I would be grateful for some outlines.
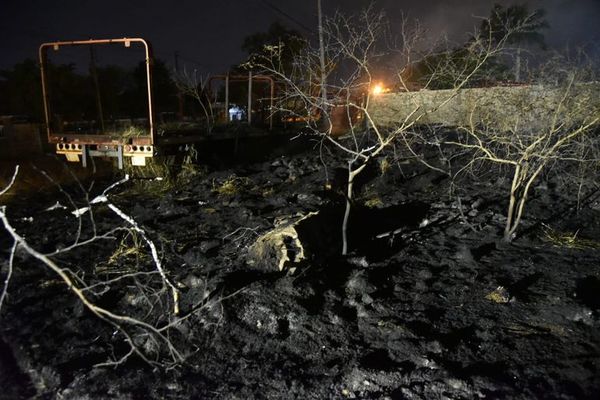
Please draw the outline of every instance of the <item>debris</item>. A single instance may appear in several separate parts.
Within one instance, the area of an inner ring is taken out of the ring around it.
[[[84,208],[80,208],[73,211],[72,212],[73,215],[78,218],[85,214],[85,213],[89,211],[89,207],[82,207]]]
[[[44,210],[47,211],[52,211],[58,209],[64,209],[68,208],[64,206],[58,201],[53,205]]]
[[[510,296],[507,290],[502,286],[498,286],[495,290],[486,295],[486,299],[490,300],[496,303],[503,304],[508,303],[510,300]]]
[[[296,263],[302,261],[305,257],[304,247],[300,241],[295,227],[301,222],[313,216],[318,214],[318,212],[311,212],[306,215],[291,221],[287,219],[282,220],[274,229],[259,237],[253,245],[249,248],[247,264],[252,265],[260,265],[269,268],[275,265],[277,270],[281,271],[287,262]]]
[[[367,257],[362,256],[360,257],[352,257],[348,258],[348,263],[349,263],[358,267],[366,268],[369,267],[369,263],[366,258]]]

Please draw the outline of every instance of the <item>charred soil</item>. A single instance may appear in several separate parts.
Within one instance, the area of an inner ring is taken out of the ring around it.
[[[21,251],[16,254],[15,268],[0,320],[0,398],[263,399],[452,399],[501,398],[596,399],[600,392],[600,241],[600,200],[591,187],[578,204],[574,191],[553,180],[538,186],[528,204],[520,234],[511,244],[501,241],[509,182],[500,178],[467,182],[460,198],[450,192],[448,179],[434,172],[409,165],[373,173],[357,190],[349,229],[351,254],[341,258],[341,222],[346,199],[335,183],[336,167],[344,164],[332,158],[327,175],[317,153],[304,153],[223,168],[200,167],[168,190],[155,191],[124,185],[112,200],[129,213],[160,244],[160,256],[173,281],[180,283],[182,312],[193,312],[198,303],[204,305],[180,326],[173,343],[185,351],[186,362],[168,369],[153,369],[134,356],[115,368],[93,366],[127,352],[111,326],[92,316],[51,272]],[[49,190],[42,196],[11,197],[6,212],[16,228],[34,247],[49,252],[69,241],[77,224],[62,192]],[[259,236],[272,229],[282,219],[309,215],[296,226],[305,257],[279,271],[270,260],[248,264],[248,250]],[[59,260],[64,268],[92,271],[115,250],[101,243],[66,254]],[[128,287],[114,285],[107,296],[97,298],[106,308],[126,311]],[[105,268],[128,270],[137,254],[120,254]],[[2,231],[0,243],[3,282],[12,240]],[[63,189],[76,197],[80,187],[65,184]],[[111,182],[103,177],[92,189],[99,191]],[[98,225],[110,225],[99,208]],[[324,189],[326,181],[334,182],[332,189]]]

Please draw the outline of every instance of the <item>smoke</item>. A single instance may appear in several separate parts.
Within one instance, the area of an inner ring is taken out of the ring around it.
[[[408,14],[410,17],[418,19],[427,30],[430,37],[435,38],[446,34],[451,39],[460,42],[480,24],[482,18],[489,16],[490,11],[495,3],[507,6],[518,4],[524,4],[532,11],[539,9],[545,10],[547,20],[550,26],[544,32],[548,46],[553,49],[576,48],[583,47],[592,51],[598,51],[597,45],[600,41],[600,30],[597,25],[600,20],[600,0],[481,0],[421,0],[417,2],[390,0],[380,0],[377,4],[383,7],[388,13],[391,19],[398,18],[400,13]]]

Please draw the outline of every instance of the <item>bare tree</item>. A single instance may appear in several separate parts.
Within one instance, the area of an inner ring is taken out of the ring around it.
[[[415,103],[408,113],[392,127],[379,125],[372,114],[371,103],[376,93],[373,89],[377,86],[378,68],[386,58],[392,55],[403,63],[393,71],[396,81],[394,85],[400,88],[408,88],[406,72],[425,57],[417,51],[429,48],[420,30],[409,26],[406,20],[402,21],[400,49],[391,49],[385,40],[390,28],[384,14],[376,11],[371,7],[352,17],[337,13],[323,22],[323,45],[312,46],[309,42],[296,57],[293,72],[285,74],[279,66],[279,48],[271,48],[271,53],[254,58],[252,67],[261,68],[267,73],[274,75],[285,85],[278,102],[278,111],[305,122],[311,133],[346,155],[348,174],[345,211],[342,226],[342,253],[347,254],[349,246],[347,232],[356,177],[364,170],[369,162],[380,155],[401,138],[408,144],[409,131],[421,122],[425,116],[446,104],[502,51],[507,38],[493,41],[476,33],[463,49],[465,54],[449,63],[449,58],[442,57],[429,71],[422,84],[426,89],[438,76],[449,72],[452,78],[450,91],[431,108]],[[324,78],[321,53],[325,54],[325,67],[327,79],[327,98],[322,99]],[[437,54],[447,54],[448,50],[441,51]],[[341,127],[344,135],[339,137]]]
[[[27,254],[57,276],[74,296],[96,317],[114,327],[116,338],[120,338],[129,346],[129,350],[121,354],[116,354],[99,366],[115,366],[123,363],[134,354],[152,366],[170,367],[184,363],[186,355],[174,342],[186,320],[197,315],[203,307],[203,302],[183,311],[179,309],[181,283],[174,282],[164,265],[157,246],[148,233],[129,215],[109,199],[111,191],[129,181],[127,177],[111,185],[99,195],[91,199],[85,193],[85,207],[77,207],[77,202],[59,186],[59,190],[66,196],[72,213],[78,222],[75,233],[55,232],[63,238],[70,238],[71,242],[50,252],[40,251],[32,242],[36,240],[29,234],[27,239],[11,222],[7,212],[8,206],[0,206],[0,220],[13,242],[8,260],[3,264],[7,266],[6,276],[0,297],[0,306],[5,305],[9,292],[9,284],[14,270],[28,262],[26,258],[19,257],[20,252]],[[117,310],[99,305],[97,299],[123,287],[127,287],[127,294]],[[107,222],[115,227],[99,232],[95,208],[106,207],[122,224],[115,224],[114,219]],[[71,266],[60,265],[71,253],[87,251],[98,256],[97,263],[75,263]],[[108,273],[100,271],[102,265],[107,266],[103,270],[111,271],[112,262],[124,254],[137,254],[136,261],[123,271],[119,270]],[[18,174],[17,168],[9,185],[0,191],[0,196],[7,192],[13,184]],[[111,250],[111,242],[117,245],[112,255],[102,262],[102,255]],[[62,207],[67,216],[69,207]],[[178,335],[181,340],[187,339]]]
[[[173,80],[181,96],[187,97],[193,100],[200,107],[202,118],[206,123],[206,128],[209,133],[216,122],[212,106],[212,101],[208,92],[208,77],[203,75],[196,69],[190,72],[185,66],[182,71],[174,71],[173,76]]]
[[[501,40],[510,32],[509,45],[514,47],[514,56],[515,60],[514,73],[514,79],[519,83],[522,78],[522,54],[524,44],[533,44],[543,49],[546,47],[543,34],[540,32],[549,27],[548,23],[545,19],[545,11],[539,8],[531,13],[525,5],[516,4],[508,7],[504,7],[499,4],[495,4],[488,19],[483,22],[481,26],[481,30],[485,36],[489,36],[491,40]]]
[[[467,118],[458,126],[463,135],[457,140],[446,143],[471,151],[470,162],[457,173],[464,171],[483,161],[495,165],[508,167],[512,175],[504,236],[504,240],[511,241],[515,235],[523,216],[524,208],[532,186],[544,171],[552,167],[557,173],[562,174],[566,163],[582,163],[597,162],[598,141],[595,133],[600,121],[600,86],[592,81],[589,68],[553,62],[553,67],[547,67],[538,84],[514,88],[493,88],[472,93]]]

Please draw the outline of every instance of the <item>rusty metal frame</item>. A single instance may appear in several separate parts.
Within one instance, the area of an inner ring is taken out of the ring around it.
[[[251,105],[252,93],[252,81],[262,81],[270,84],[270,104],[269,125],[269,129],[272,130],[273,126],[273,113],[275,90],[275,81],[271,76],[263,75],[253,75],[251,70],[248,75],[231,75],[227,74],[221,75],[214,75],[209,78],[208,83],[208,87],[209,93],[212,92],[212,82],[216,80],[223,80],[225,84],[226,97],[225,102],[225,112],[228,113],[229,99],[229,84],[232,82],[241,82],[248,81],[249,88],[248,99],[248,104]],[[251,115],[251,109],[249,106],[248,114]],[[250,116],[248,122],[251,123]],[[228,117],[226,114],[226,118],[228,121]]]
[[[50,42],[41,44],[39,48],[39,56],[41,75],[43,100],[46,125],[46,130],[49,143],[63,143],[76,142],[84,145],[89,144],[100,144],[123,145],[124,143],[108,135],[74,135],[70,134],[64,135],[53,134],[51,127],[51,114],[46,77],[47,50],[50,48],[57,50],[63,46],[101,45],[102,44],[117,44],[122,43],[125,47],[129,48],[132,43],[141,43],[145,48],[146,77],[148,101],[148,111],[149,133],[148,137],[144,137],[136,138],[136,144],[153,146],[155,129],[154,124],[154,114],[152,84],[152,50],[150,44],[145,40],[141,38],[121,38],[119,39],[95,39],[75,41],[66,41]],[[72,149],[76,152],[76,148]]]

